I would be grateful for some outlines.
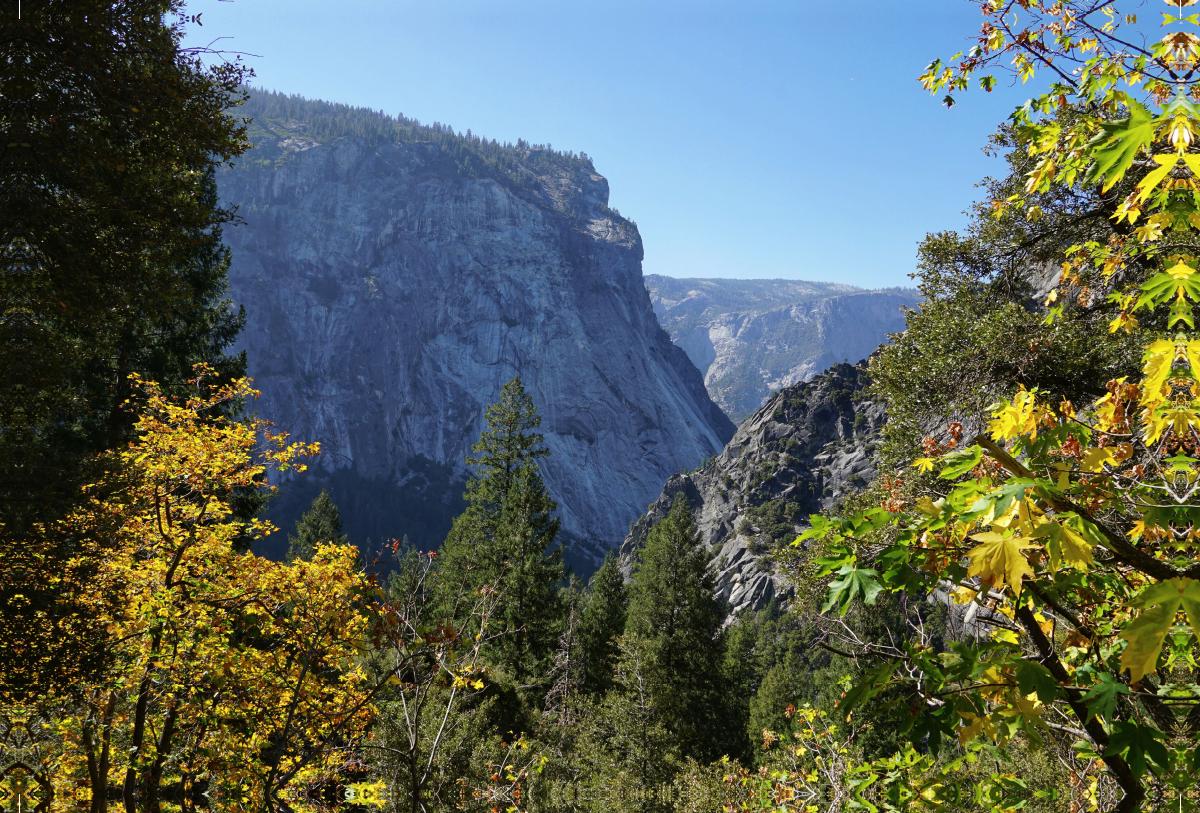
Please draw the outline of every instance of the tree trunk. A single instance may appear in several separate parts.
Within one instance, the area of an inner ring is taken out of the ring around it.
[[[171,746],[178,714],[178,707],[177,703],[172,703],[164,722],[162,733],[158,742],[154,761],[143,775],[142,783],[143,801],[143,813],[159,813],[161,784],[164,762]]]

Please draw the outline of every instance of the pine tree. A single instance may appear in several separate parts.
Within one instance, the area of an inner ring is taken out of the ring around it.
[[[726,631],[724,659],[722,669],[724,695],[721,707],[723,727],[730,735],[724,744],[728,755],[752,764],[755,750],[750,747],[760,732],[750,729],[748,738],[746,734],[752,700],[756,696],[761,677],[758,661],[758,638],[766,612],[753,614],[748,613],[737,619]]]
[[[296,524],[296,536],[288,535],[289,546],[286,556],[287,561],[303,560],[310,561],[318,546],[322,544],[331,544],[344,545],[348,544],[348,537],[342,534],[342,524],[339,511],[326,490],[322,489],[321,493],[315,498],[310,509]]]
[[[442,548],[441,567],[446,595],[457,598],[485,587],[497,587],[502,592],[487,633],[491,639],[485,651],[492,664],[517,686],[539,687],[547,676],[563,618],[563,607],[557,589],[564,576],[561,548],[555,545],[560,521],[552,516],[558,505],[550,498],[534,461],[547,455],[542,435],[533,431],[541,424],[534,405],[517,377],[503,387],[500,400],[485,410],[486,427],[467,461],[476,470],[466,489],[467,510],[457,518]],[[444,602],[443,612],[457,618],[462,609]]]
[[[656,667],[649,642],[634,634],[626,633],[620,637],[612,690],[593,703],[578,727],[578,736],[570,756],[571,766],[579,766],[573,783],[588,789],[581,800],[581,809],[590,813],[665,813],[675,808],[660,791],[668,786],[681,767],[681,745],[686,746],[673,728],[672,711],[663,702],[655,682]]]
[[[471,505],[485,508],[493,517],[498,514],[516,474],[527,462],[549,456],[549,451],[543,446],[544,436],[534,431],[541,425],[541,419],[531,398],[525,391],[519,377],[515,377],[502,387],[499,401],[486,408],[485,415],[486,428],[471,449],[476,455],[467,457],[467,464],[475,468],[476,476],[467,486],[467,498]]]
[[[510,671],[518,685],[536,682],[547,675],[561,626],[563,610],[559,586],[564,577],[561,547],[553,547],[560,523],[552,514],[558,506],[549,496],[535,464],[527,460],[515,473],[498,518],[495,536],[505,569],[501,576],[502,592],[496,616],[509,634],[499,638],[494,652]]]
[[[610,551],[604,562],[590,580],[587,600],[583,610],[578,635],[585,665],[585,675],[582,688],[585,692],[600,694],[612,687],[614,670],[619,652],[618,640],[625,628],[628,609],[628,592],[614,553]]]
[[[651,665],[650,682],[654,695],[666,711],[664,718],[689,755],[707,761],[737,749],[741,732],[730,732],[721,710],[725,686],[723,671],[724,638],[721,632],[726,613],[725,604],[716,596],[715,579],[707,567],[708,561],[685,496],[678,494],[667,516],[650,533],[635,568],[626,630],[645,640]]]

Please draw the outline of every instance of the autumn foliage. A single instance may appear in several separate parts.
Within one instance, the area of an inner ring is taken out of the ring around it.
[[[373,715],[370,682],[357,662],[370,621],[364,606],[365,579],[354,568],[355,550],[340,546],[322,546],[311,560],[284,565],[238,551],[237,539],[267,534],[273,529],[263,520],[238,521],[229,502],[238,489],[257,489],[267,468],[301,467],[296,460],[317,451],[315,446],[288,443],[260,422],[236,422],[220,417],[220,407],[255,394],[245,379],[209,387],[200,368],[192,396],[181,403],[165,397],[155,383],[136,380],[137,439],[119,453],[116,479],[89,486],[90,498],[62,523],[83,538],[105,536],[89,555],[96,557],[87,587],[93,609],[106,625],[109,644],[101,679],[92,684],[71,686],[51,718],[59,751],[42,755],[41,796],[56,809],[70,809],[81,797],[102,812],[116,796],[127,809],[158,810],[165,800],[189,810],[206,793],[226,810],[257,809],[286,785],[310,786],[338,777],[353,757],[345,748],[360,736]]]
[[[921,80],[935,92],[994,86],[994,77],[977,75],[1007,62],[1021,80],[1048,75],[1051,87],[1013,115],[1014,142],[1035,162],[1021,193],[994,203],[995,212],[1022,211],[1031,223],[1043,216],[1035,197],[1056,187],[1093,189],[1116,225],[1111,239],[1077,244],[1060,257],[1059,283],[1042,305],[1050,325],[1080,310],[1108,312],[1108,333],[1129,333],[1143,345],[1141,375],[1114,377],[1096,400],[1074,404],[1061,393],[1022,385],[1004,394],[983,431],[953,451],[937,445],[916,461],[912,503],[893,502],[858,516],[817,522],[804,537],[828,544],[822,570],[833,578],[826,607],[844,612],[858,598],[872,604],[884,590],[941,597],[979,621],[971,633],[941,652],[918,643],[870,653],[876,665],[848,692],[840,707],[848,714],[887,692],[900,693],[898,723],[913,741],[937,750],[946,738],[974,752],[1067,739],[1077,756],[1094,760],[1117,789],[1113,810],[1195,809],[1194,787],[1200,770],[1200,697],[1196,677],[1200,629],[1200,500],[1200,337],[1196,335],[1195,306],[1200,300],[1199,82],[1200,16],[1183,12],[1194,0],[1168,1],[1161,34],[1150,34],[1119,2],[979,2],[985,21],[977,45],[950,66],[934,63]],[[950,781],[931,798],[942,799],[956,786]]]

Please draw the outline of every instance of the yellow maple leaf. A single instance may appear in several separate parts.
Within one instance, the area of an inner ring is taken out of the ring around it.
[[[945,501],[941,500],[935,503],[932,499],[927,496],[922,496],[915,501],[914,506],[916,509],[928,516],[936,516],[941,513],[942,504]]]
[[[1147,443],[1155,443],[1170,427],[1176,434],[1187,435],[1189,427],[1200,425],[1200,414],[1195,410],[1184,408],[1150,410],[1148,407],[1144,415],[1145,437]]]
[[[954,603],[960,605],[968,604],[976,598],[977,592],[975,589],[962,586],[958,586],[951,595]]]
[[[1005,585],[1011,586],[1015,595],[1020,595],[1022,578],[1026,575],[1033,575],[1033,571],[1022,551],[1039,547],[1031,538],[1018,535],[1005,536],[995,532],[983,532],[969,537],[981,543],[967,553],[971,561],[968,576],[977,576],[997,589],[1003,589]]]
[[[963,719],[963,724],[958,730],[960,744],[964,746],[980,734],[984,734],[994,741],[996,737],[996,730],[994,725],[987,716],[982,717],[971,712],[957,712]]]
[[[1073,529],[1057,522],[1048,522],[1038,527],[1034,534],[1035,538],[1044,539],[1052,570],[1057,570],[1064,564],[1079,570],[1085,570],[1093,564],[1092,546],[1083,536]]]
[[[1114,449],[1106,447],[1097,447],[1095,448],[1089,448],[1085,453],[1080,465],[1082,470],[1088,472],[1098,472],[1103,471],[1104,464],[1110,464],[1114,463]]]
[[[1130,684],[1138,683],[1146,674],[1154,671],[1166,636],[1172,627],[1177,611],[1183,609],[1193,630],[1200,634],[1200,582],[1184,577],[1178,577],[1149,586],[1129,602],[1130,606],[1141,609],[1140,615],[1119,634],[1128,643],[1120,658],[1121,667],[1130,669]]]
[[[1019,640],[1015,632],[1009,629],[997,629],[992,632],[992,640],[1013,644],[1018,644]]]
[[[1200,340],[1192,340],[1187,343],[1186,354],[1193,376],[1200,379]]]
[[[1109,323],[1109,333],[1111,334],[1123,329],[1126,333],[1131,334],[1138,329],[1139,324],[1137,318],[1126,312],[1122,312]]]
[[[1142,242],[1151,242],[1156,241],[1162,237],[1164,232],[1161,223],[1148,222],[1143,226],[1135,229],[1135,236]]]
[[[912,466],[918,469],[921,473],[926,473],[933,470],[935,462],[931,457],[919,457],[913,461]]]
[[[1028,432],[1036,440],[1037,419],[1042,411],[1037,407],[1034,393],[1023,388],[1013,397],[1012,402],[1001,402],[993,414],[994,418],[988,426],[994,440],[1006,440]]]
[[[1143,393],[1140,404],[1147,406],[1161,402],[1166,396],[1164,389],[1170,376],[1172,363],[1176,353],[1176,343],[1163,338],[1152,343],[1146,348],[1143,370],[1145,377],[1142,387]]]
[[[1137,187],[1140,193],[1137,199],[1139,203],[1144,202],[1167,176],[1180,160],[1180,156],[1176,154],[1154,155],[1153,159],[1159,166],[1147,174],[1139,183]],[[1158,232],[1161,236],[1161,227]]]
[[[993,529],[998,528],[1005,530],[1017,531],[1024,535],[1032,535],[1034,528],[1044,517],[1044,512],[1033,503],[1027,500],[1016,501],[998,517],[991,518],[985,517],[982,521],[991,525]]]
[[[1189,278],[1196,270],[1181,260],[1172,267],[1167,269],[1167,273],[1176,279],[1181,280]]]
[[[1037,612],[1034,616],[1035,620],[1042,631],[1048,638],[1053,639],[1054,624],[1051,620],[1047,618],[1041,613]]]

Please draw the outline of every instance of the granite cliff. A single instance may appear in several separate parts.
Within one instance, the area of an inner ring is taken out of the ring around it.
[[[234,254],[230,277],[234,301],[246,308],[248,323],[240,341],[261,396],[256,410],[298,439],[321,442],[324,451],[313,475],[287,488],[274,514],[286,525],[320,485],[329,487],[357,541],[407,534],[424,547],[436,545],[457,508],[466,453],[482,427],[483,411],[510,378],[519,375],[539,409],[550,457],[541,463],[544,479],[559,508],[573,563],[583,571],[621,540],[629,523],[659,491],[663,480],[719,452],[735,428],[708,397],[701,374],[658,325],[641,276],[642,244],[636,225],[608,208],[608,184],[585,157],[520,145],[504,145],[351,108],[276,96],[274,106],[250,103],[255,149],[217,179],[224,204],[237,206],[244,223],[225,232]],[[331,117],[352,115],[370,126],[330,124]]]
[[[876,476],[875,450],[886,415],[886,406],[865,393],[869,380],[864,361],[857,365],[837,364],[808,382],[792,385],[775,394],[741,426],[720,455],[705,462],[698,470],[672,476],[648,511],[634,523],[620,548],[621,567],[628,577],[649,530],[666,515],[677,493],[686,495],[702,539],[711,554],[721,593],[736,612],[763,608],[774,596],[785,604],[794,593],[785,575],[774,565],[769,552],[775,545],[789,541],[807,524],[808,515],[833,507],[845,496],[862,489]]]
[[[920,295],[913,289],[866,291],[845,284],[781,280],[678,279],[647,274],[646,283],[659,321],[705,376],[706,387],[715,402],[736,422],[759,409],[774,391],[810,379],[834,363],[867,357],[892,333],[905,330],[904,309],[919,305]]]

